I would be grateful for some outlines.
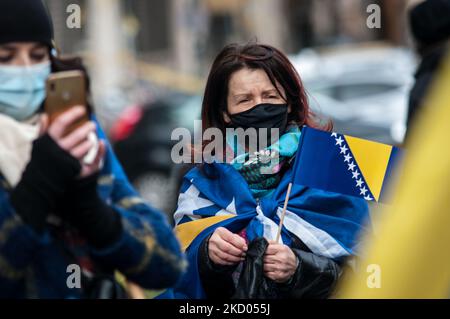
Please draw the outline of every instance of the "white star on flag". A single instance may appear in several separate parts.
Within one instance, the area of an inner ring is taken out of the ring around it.
[[[343,162],[350,162],[350,161],[352,158],[350,154],[348,154],[343,157],[345,157],[345,161]]]
[[[360,173],[358,171],[354,171],[352,174],[353,174],[352,178],[357,179],[359,177]]]
[[[349,170],[353,171],[356,166],[353,161],[351,164],[348,164],[348,170]]]
[[[340,154],[344,154],[345,155],[348,150],[348,149],[345,144],[344,146],[340,147],[340,151],[341,150]]]
[[[340,135],[339,138],[336,139],[336,145],[337,145],[341,146],[344,141]]]
[[[226,215],[230,215],[230,213],[235,214],[236,216],[237,212],[235,203],[235,199],[234,196],[231,202],[226,208],[227,209],[221,209],[217,214],[216,212],[216,216]]]
[[[368,195],[364,197],[364,199],[369,201],[373,201],[373,198],[369,195]]]
[[[360,195],[364,195],[365,196],[367,191],[369,191],[365,188],[367,187],[363,187],[360,191]]]
[[[331,135],[331,137],[337,137],[337,133],[333,132]]]
[[[177,224],[181,220],[183,216],[187,215],[188,216],[195,216],[194,211],[207,207],[214,205],[212,201],[200,197],[200,191],[192,184],[184,193],[180,193],[178,202],[179,206],[183,206],[183,212],[177,210],[174,214],[174,218]]]
[[[361,179],[357,180],[357,185],[355,186],[360,187],[361,187],[363,183],[364,183],[362,179],[360,178]]]

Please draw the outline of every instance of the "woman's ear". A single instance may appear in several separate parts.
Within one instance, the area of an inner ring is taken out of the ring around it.
[[[232,121],[231,120],[228,114],[226,113],[228,112],[223,112],[223,118],[225,123],[228,124]]]

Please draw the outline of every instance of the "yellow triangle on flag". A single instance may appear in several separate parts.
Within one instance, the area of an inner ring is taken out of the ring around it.
[[[345,136],[347,143],[362,174],[368,186],[376,201],[378,201],[381,191],[385,175],[392,150],[392,146],[349,136]]]
[[[191,222],[187,222],[179,225],[175,227],[175,232],[181,244],[183,250],[186,250],[195,238],[205,229],[215,224],[227,219],[232,218],[237,216],[231,214],[229,215],[224,215],[214,216],[197,220]]]

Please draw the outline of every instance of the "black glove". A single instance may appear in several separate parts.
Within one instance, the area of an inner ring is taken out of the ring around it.
[[[39,234],[44,232],[47,215],[54,210],[58,199],[62,197],[67,187],[80,172],[81,168],[79,161],[64,150],[47,134],[34,141],[32,150],[31,159],[26,168],[19,183],[11,193],[11,202],[18,215]]]
[[[74,180],[67,190],[62,207],[59,209],[61,217],[67,221],[79,231],[88,241],[94,247],[100,249],[113,244],[118,241],[122,233],[122,224],[120,214],[107,205],[99,196],[97,192],[97,186],[98,174],[95,174],[79,180]]]
[[[299,265],[296,272],[293,277],[292,283],[289,291],[285,290],[288,295],[284,298],[303,298],[324,299],[329,297],[340,277],[342,270],[339,263],[330,258],[313,254],[313,253],[297,249],[293,249],[299,260]]]
[[[264,256],[269,244],[267,240],[263,237],[258,237],[249,243],[248,249],[246,253],[245,261],[239,279],[235,294],[232,297],[232,299],[275,299],[279,298],[275,282],[264,276]]]
[[[238,265],[218,265],[213,263],[209,256],[208,244],[212,234],[205,238],[199,248],[198,259],[199,274],[201,279],[202,285],[208,299],[220,299],[220,300],[229,298],[234,294],[235,290],[232,274],[236,269]],[[220,289],[216,288],[220,286]]]

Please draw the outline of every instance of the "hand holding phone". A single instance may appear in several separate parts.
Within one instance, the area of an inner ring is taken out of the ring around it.
[[[68,110],[76,106],[83,106],[87,111],[79,118],[69,126],[64,134],[67,135],[90,120],[90,115],[87,106],[86,79],[84,73],[80,71],[65,71],[51,74],[47,80],[46,85],[46,98],[44,108],[45,112],[48,116],[50,125],[62,114]]]
[[[89,126],[90,118],[90,113],[87,107],[86,88],[86,81],[84,73],[80,71],[67,71],[52,74],[47,80],[46,87],[47,94],[44,109],[48,117],[50,127],[53,123],[58,122],[59,130],[64,130],[61,132],[57,132],[56,137],[61,139],[62,146],[65,146],[64,141],[76,140],[79,145],[76,144],[69,147],[72,152],[78,156],[80,152],[83,153],[82,163],[89,165],[93,163],[97,154],[99,145],[97,137],[95,133],[95,126],[92,122]],[[77,112],[70,112],[75,108],[82,109]],[[90,148],[86,149],[90,144]]]

